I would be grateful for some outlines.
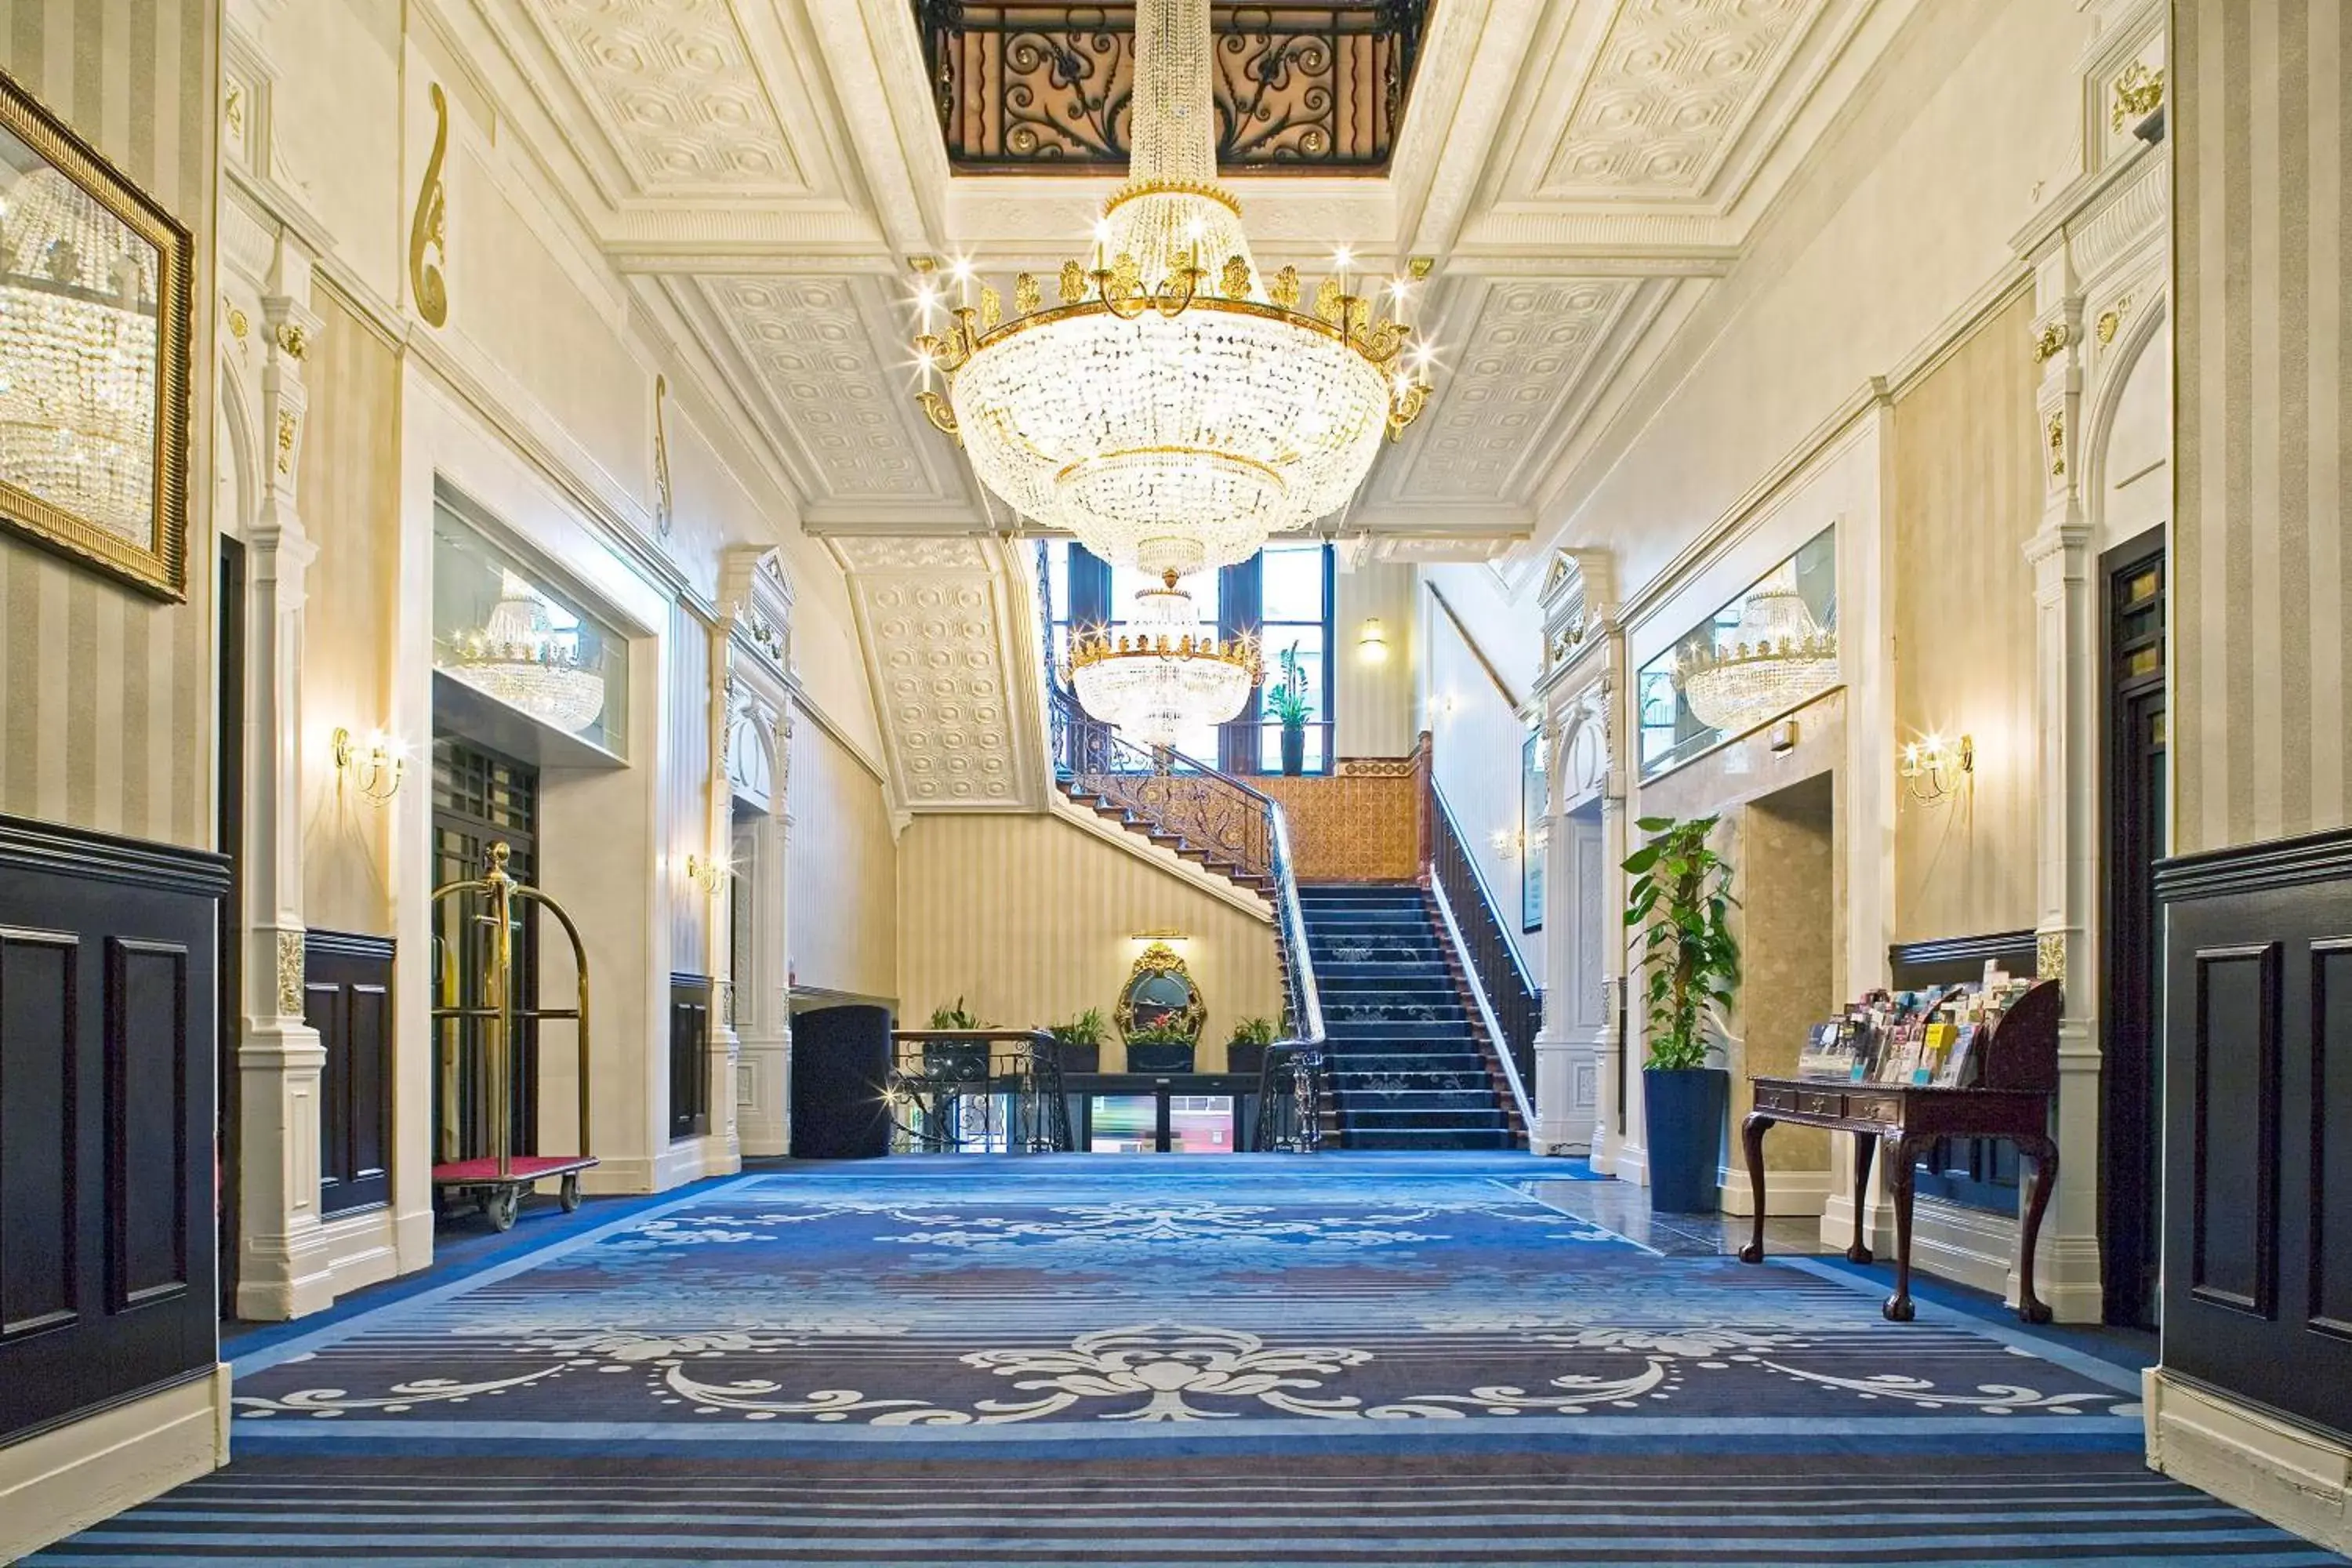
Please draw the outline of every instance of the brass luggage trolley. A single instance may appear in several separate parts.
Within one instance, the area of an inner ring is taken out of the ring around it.
[[[444,1005],[431,1009],[437,1047],[446,1027],[455,1025],[455,1053],[461,1063],[468,1044],[479,1046],[491,1106],[488,1153],[438,1162],[431,1172],[436,1193],[475,1201],[501,1233],[514,1225],[523,1189],[543,1179],[561,1178],[560,1200],[564,1212],[575,1211],[581,1203],[581,1173],[599,1163],[590,1152],[591,1091],[589,983],[584,950],[573,921],[556,901],[509,874],[509,847],[503,840],[491,845],[487,876],[452,882],[433,890],[434,902],[477,893],[486,897],[490,940],[478,998],[460,998],[443,976]],[[516,1054],[527,1047],[518,1026],[531,1020],[573,1020],[577,1037],[579,1152],[568,1155],[515,1154],[510,1148]],[[512,989],[513,922],[520,902],[534,902],[554,916],[571,942],[577,978],[577,1005],[571,1008],[517,1007]],[[469,1022],[481,1026],[470,1041],[465,1026]]]

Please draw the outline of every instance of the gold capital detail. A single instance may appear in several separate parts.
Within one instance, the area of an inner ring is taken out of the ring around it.
[[[2033,351],[2037,363],[2045,363],[2060,353],[2070,342],[2070,333],[2064,321],[2053,321],[2042,329],[2035,340]]]
[[[2036,978],[2064,983],[2067,968],[2067,938],[2065,932],[2042,932],[2037,938]]]
[[[297,930],[281,930],[278,934],[277,974],[278,1011],[282,1016],[301,1016],[303,1012],[306,958],[306,932]]]
[[[447,262],[446,193],[443,175],[448,136],[448,107],[444,89],[437,82],[430,85],[429,95],[436,117],[435,136],[425,171],[410,234],[409,271],[418,313],[429,325],[437,328],[446,324],[448,301],[444,268]]]

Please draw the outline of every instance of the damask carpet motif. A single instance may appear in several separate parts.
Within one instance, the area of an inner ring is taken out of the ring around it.
[[[1076,1158],[901,1162],[720,1183],[469,1278],[278,1342],[238,1360],[232,1468],[49,1550],[35,1563],[362,1560],[433,1566],[515,1560],[611,1563],[2252,1563],[2288,1566],[2341,1562],[2143,1468],[2133,1373],[1951,1311],[1887,1325],[1873,1295],[1800,1260],[1751,1268],[1720,1258],[1667,1258],[1533,1200],[1496,1163],[1234,1159],[1202,1163]]]

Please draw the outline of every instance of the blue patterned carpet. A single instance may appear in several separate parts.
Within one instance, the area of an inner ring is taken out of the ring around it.
[[[2343,1562],[2144,1468],[2135,1373],[2028,1334],[1925,1305],[1916,1324],[1884,1323],[1875,1293],[1814,1264],[1663,1257],[1527,1196],[1528,1163],[1474,1157],[1385,1162],[1341,1157],[1203,1162],[943,1159],[754,1176],[720,1184],[238,1357],[234,1466],[37,1555],[30,1563],[2257,1563],[2284,1568]]]

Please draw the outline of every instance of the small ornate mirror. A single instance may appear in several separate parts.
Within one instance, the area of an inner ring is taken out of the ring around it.
[[[1172,948],[1155,941],[1139,956],[1115,1008],[1114,1021],[1129,1046],[1129,1068],[1134,1071],[1190,1071],[1194,1049],[1206,1021],[1206,1008],[1182,959]]]

